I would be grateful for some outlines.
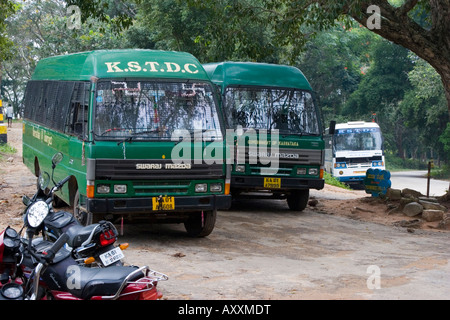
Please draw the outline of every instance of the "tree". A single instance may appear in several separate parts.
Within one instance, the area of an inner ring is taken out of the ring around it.
[[[151,48],[169,50],[186,51],[191,53],[203,62],[208,62],[228,60],[255,60],[263,62],[275,62],[279,60],[282,50],[273,39],[270,26],[264,20],[254,20],[252,16],[240,15],[233,7],[228,5],[229,0],[216,0],[208,4],[189,5],[190,1],[172,0],[161,1],[157,0],[140,0],[137,5],[137,12],[135,24],[128,30],[127,37],[132,45],[141,48]],[[262,0],[253,0],[259,3]]]
[[[8,0],[1,0],[0,3],[0,84],[2,83],[3,67],[3,62],[11,57],[11,51],[12,43],[5,32],[6,28],[6,24],[5,22],[8,17],[14,13],[17,8],[16,4],[12,1]],[[1,84],[0,87],[0,100],[2,100],[2,95]]]
[[[375,112],[377,116],[377,122],[379,123],[385,137],[385,148],[396,153],[402,158],[404,158],[404,146],[405,140],[408,136],[404,116],[399,108],[399,104],[404,98],[405,92],[411,89],[411,85],[408,79],[408,74],[413,68],[413,64],[408,54],[408,50],[383,39],[379,38],[372,46],[370,53],[372,60],[372,64],[358,86],[358,89],[352,93],[343,111],[344,114],[355,119],[362,119],[366,120]]]
[[[352,18],[382,37],[410,50],[430,64],[439,74],[444,87],[448,110],[450,114],[450,0],[308,0],[282,0],[242,1],[228,1],[228,6],[233,8],[237,15],[248,15],[259,21],[264,21],[272,26],[280,45],[294,45],[293,57],[297,56],[306,39],[311,35],[311,29],[304,27],[312,26],[316,32],[327,29],[335,25],[337,19],[349,23]],[[188,0],[192,5],[213,7],[214,0]]]
[[[411,148],[417,150],[423,154],[430,153],[430,157],[436,159],[438,164],[442,160],[449,161],[448,157],[449,151],[445,149],[449,142],[446,138],[446,129],[449,119],[443,87],[439,76],[433,68],[423,60],[414,55],[411,55],[415,65],[412,71],[409,72],[408,77],[412,86],[411,90],[407,91],[404,99],[399,105],[401,111],[405,116],[405,125],[409,128],[419,131],[417,139],[423,142],[417,144],[417,140],[412,142]]]
[[[5,24],[5,31],[9,36],[9,40],[15,45],[10,47],[10,59],[3,62],[4,75],[1,84],[4,96],[12,103],[15,113],[19,113],[25,89],[26,83],[31,77],[37,62],[42,58],[76,52],[98,49],[119,48],[125,45],[124,37],[116,33],[112,25],[89,18],[82,24],[80,29],[70,29],[67,25],[67,11],[65,3],[61,1],[40,1],[30,0],[17,8],[16,14],[8,18]]]

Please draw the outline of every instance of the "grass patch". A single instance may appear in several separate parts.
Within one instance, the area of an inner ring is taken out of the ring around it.
[[[326,172],[324,172],[324,179],[326,184],[338,187],[349,190],[352,190],[349,186],[341,182],[330,174]]]
[[[445,165],[447,166],[442,166],[442,168],[435,168],[431,170],[431,177],[437,179],[450,180],[450,165]]]
[[[6,143],[7,144],[0,144],[0,160],[1,160],[6,156],[13,154],[14,154],[18,151],[15,148]]]

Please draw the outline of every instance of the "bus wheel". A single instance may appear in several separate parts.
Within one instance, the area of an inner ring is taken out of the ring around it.
[[[287,200],[288,205],[291,211],[303,211],[306,207],[308,202],[309,196],[309,189],[305,189],[307,190],[296,190],[292,191],[290,195],[288,195]]]
[[[87,212],[81,207],[80,202],[80,195],[78,189],[77,191],[74,198],[73,211],[73,215],[77,221],[84,226],[92,224],[93,216],[92,218],[92,214],[93,213]]]
[[[186,222],[184,222],[185,227],[188,234],[193,237],[203,237],[207,236],[211,233],[214,228],[217,214],[217,210],[198,212],[191,214]]]

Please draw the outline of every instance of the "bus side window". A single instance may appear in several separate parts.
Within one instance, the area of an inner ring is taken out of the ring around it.
[[[70,103],[66,125],[66,133],[80,137],[81,139],[85,139],[87,135],[88,109],[88,94],[86,91],[86,86],[84,82],[80,82],[75,84]]]

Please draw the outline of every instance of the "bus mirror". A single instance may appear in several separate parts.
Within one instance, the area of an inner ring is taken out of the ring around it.
[[[332,135],[336,132],[335,131],[336,121],[330,121],[329,130],[329,134]]]

